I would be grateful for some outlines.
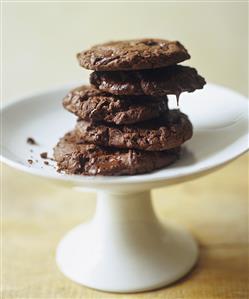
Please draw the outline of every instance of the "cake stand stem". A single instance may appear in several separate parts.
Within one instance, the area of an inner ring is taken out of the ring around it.
[[[190,270],[196,261],[198,253],[197,245],[191,236],[183,229],[172,225],[164,226],[160,223],[155,214],[152,205],[149,191],[137,193],[121,192],[98,192],[96,211],[92,220],[88,223],[80,225],[67,234],[58,246],[57,255],[57,262],[62,272],[68,277],[74,281],[87,286],[101,290],[115,292],[135,292],[153,289],[169,284],[180,278]]]
[[[99,192],[97,198],[96,212],[93,221],[98,222],[105,223],[112,226],[114,223],[116,228],[123,229],[119,226],[125,223],[134,232],[134,228],[131,222],[137,222],[144,221],[148,224],[150,222],[154,224],[157,222],[150,197],[150,193],[148,192],[132,193],[119,193]]]

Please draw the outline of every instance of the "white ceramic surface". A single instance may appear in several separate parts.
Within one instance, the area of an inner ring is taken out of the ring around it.
[[[66,183],[70,186],[82,190],[88,188],[99,190],[96,214],[90,223],[79,226],[68,234],[60,243],[57,253],[57,262],[62,272],[74,281],[101,290],[119,292],[129,292],[146,290],[169,284],[186,274],[194,264],[197,258],[197,246],[191,236],[183,230],[171,225],[165,228],[160,224],[153,212],[150,202],[148,189],[164,186],[185,181],[204,174],[230,161],[248,150],[248,102],[246,98],[233,91],[216,85],[208,84],[203,90],[190,94],[182,94],[180,101],[180,106],[182,111],[188,114],[194,126],[194,137],[184,145],[181,159],[170,167],[144,175],[116,177],[95,177],[71,176],[57,173],[51,161],[49,166],[43,164],[44,160],[40,158],[40,153],[46,151],[52,157],[52,149],[60,137],[74,126],[75,120],[74,116],[62,108],[61,101],[63,97],[72,86],[68,86],[51,91],[25,97],[13,102],[2,109],[2,126],[1,146],[2,160],[9,165],[23,171]],[[33,137],[40,145],[32,146],[26,143],[27,137]],[[175,106],[175,99],[171,97],[170,102],[171,107]],[[31,165],[27,162],[28,158],[36,161]]]
[[[99,193],[95,216],[89,223],[80,225],[67,234],[58,246],[57,255],[57,263],[62,272],[72,280],[84,285],[101,290],[115,292],[135,292],[148,290],[167,285],[184,276],[193,266],[197,260],[198,252],[196,243],[186,231],[175,224],[169,224],[165,228],[157,219],[152,208],[149,191],[135,194],[124,193],[120,194],[109,194],[105,192]]]
[[[235,158],[245,152],[248,148],[248,103],[247,98],[233,91],[216,85],[208,84],[204,89],[190,93],[185,93],[181,96],[180,103],[181,110],[188,114],[194,126],[194,137],[185,144],[182,157],[178,162],[167,168],[149,174],[133,176],[111,177],[100,177],[70,176],[57,173],[53,167],[45,166],[39,155],[42,151],[47,151],[51,157],[53,146],[64,133],[73,128],[76,120],[75,116],[63,109],[61,103],[64,96],[72,86],[68,86],[54,90],[25,97],[12,102],[1,110],[2,124],[2,158],[4,162],[18,169],[34,174],[68,182],[73,185],[106,189],[124,189],[128,186],[137,190],[137,188],[148,189],[154,186],[163,186],[179,179],[181,181],[189,176],[195,175],[221,165]],[[34,137],[40,146],[31,146],[25,142],[28,137]],[[30,166],[27,161],[32,156],[39,161]],[[170,97],[170,106],[176,106],[175,98]]]

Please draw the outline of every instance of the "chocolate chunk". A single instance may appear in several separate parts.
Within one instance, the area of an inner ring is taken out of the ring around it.
[[[58,166],[58,172],[62,171],[69,174],[96,175],[131,175],[151,172],[153,170],[165,167],[177,160],[179,156],[180,148],[176,148],[168,151],[154,152],[150,152],[127,149],[122,150],[111,148],[106,148],[92,144],[87,144],[80,142],[79,138],[74,131],[65,135],[54,148],[54,156]]]
[[[33,160],[29,159],[27,161],[30,165],[33,164]]]
[[[178,63],[190,58],[190,56],[187,51],[181,43],[177,41],[171,41],[160,39],[137,39],[139,40],[116,41],[106,43],[94,46],[90,49],[77,54],[77,57],[80,65],[85,68],[98,71],[107,71],[128,70],[147,69],[160,68]]]
[[[38,143],[36,142],[34,138],[30,137],[28,137],[26,141],[27,141],[28,144],[34,145],[38,145]]]
[[[133,124],[157,117],[168,110],[168,106],[167,104],[168,100],[166,96],[162,97],[140,96],[115,96],[102,92],[91,86],[82,86],[73,90],[64,98],[63,103],[64,107],[69,111],[73,113],[82,119],[88,121],[104,121],[109,123],[122,124]]]
[[[178,147],[187,140],[192,137],[193,130],[192,125],[187,116],[177,110],[170,110],[162,116],[162,117],[134,125],[127,125],[119,126],[103,124],[96,124],[80,120],[76,123],[76,131],[79,137],[82,141],[104,146],[136,149],[150,151],[161,151]]]
[[[183,92],[192,92],[198,89],[202,89],[206,83],[204,78],[200,76],[194,68],[179,65],[175,65],[164,68],[150,70],[110,72],[93,72],[90,76],[90,83],[103,92],[107,92],[116,95],[138,95],[161,96],[172,94],[179,95]]]
[[[48,159],[48,153],[46,152],[44,152],[40,154],[40,157],[43,159]]]

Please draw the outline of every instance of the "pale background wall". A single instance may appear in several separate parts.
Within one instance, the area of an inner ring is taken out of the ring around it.
[[[247,94],[248,43],[247,20],[247,3],[233,2],[198,2],[186,3],[177,1],[170,3],[51,3],[3,3],[3,52],[4,98],[8,99],[15,96],[53,86],[79,80],[87,75],[87,72],[79,67],[75,58],[77,52],[88,47],[93,44],[114,39],[123,39],[141,37],[158,37],[181,40],[188,49],[193,58],[186,63],[195,66],[206,79],[235,89],[243,94]]]

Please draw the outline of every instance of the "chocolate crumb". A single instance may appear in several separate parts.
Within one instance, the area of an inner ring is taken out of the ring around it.
[[[42,152],[40,155],[41,158],[43,159],[47,159],[48,157],[48,153],[46,152]]]
[[[46,165],[49,165],[49,162],[48,161],[44,161],[45,166]]]
[[[38,145],[38,143],[33,139],[35,138],[29,137],[27,139],[27,143],[33,145]]]
[[[30,165],[33,164],[33,160],[29,159],[27,161]]]

